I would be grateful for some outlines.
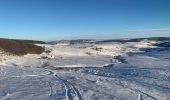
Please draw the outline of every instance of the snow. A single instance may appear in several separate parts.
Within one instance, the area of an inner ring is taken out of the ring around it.
[[[154,41],[145,40],[140,42],[133,42],[121,43],[117,42],[97,43],[78,43],[76,44],[60,43],[52,45],[48,44],[38,44],[36,45],[44,46],[46,50],[51,51],[38,55],[34,54],[30,54],[23,56],[15,56],[4,53],[1,49],[0,54],[1,58],[0,63],[0,100],[169,100],[170,94],[170,50],[168,47],[164,48],[160,48],[153,45],[158,42]]]

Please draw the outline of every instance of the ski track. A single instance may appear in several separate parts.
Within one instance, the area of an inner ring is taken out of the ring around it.
[[[60,80],[61,80],[64,85],[64,86],[66,90],[66,94],[64,95],[66,95],[66,99],[69,100],[83,100],[83,99],[77,88],[71,83],[70,82],[59,77],[55,74],[56,77]]]
[[[59,79],[63,84],[65,88],[66,93],[65,94],[66,100],[83,100],[83,99],[80,93],[76,87],[70,82],[62,78],[57,75],[57,72],[49,71],[48,72],[44,74],[30,75],[15,76],[11,76],[7,78],[12,78],[27,77],[41,77],[51,75],[53,75]],[[120,78],[111,77],[106,75],[102,76],[99,74],[90,73],[78,72],[76,71],[75,73],[79,74],[83,74],[81,73],[85,74],[97,76],[102,77],[104,77],[116,79],[116,81],[112,81],[117,85],[119,85],[124,88],[128,88],[131,92],[132,91],[136,92],[139,96],[138,95],[138,100],[142,100],[142,97],[145,96],[146,96],[152,99],[152,100],[156,100],[158,99],[149,94],[143,91],[136,88],[133,88],[126,85],[124,85],[124,82],[128,80],[124,80]],[[49,96],[50,94],[50,96],[54,95],[52,93],[52,88],[53,90],[51,83],[52,82],[49,82],[50,92]]]
[[[38,75],[34,74],[27,75],[15,76],[3,77],[4,78],[15,78],[28,77],[41,77],[51,75],[55,74],[51,71],[47,71],[49,72],[45,74],[36,74]]]
[[[49,75],[53,75],[59,79],[63,84],[65,88],[66,94],[65,93],[66,99],[67,100],[83,100],[83,99],[77,88],[71,83],[68,81],[59,77],[57,74],[52,71],[47,71],[49,72],[45,74],[33,75],[29,75],[15,76],[11,76],[11,78],[27,77],[41,77]],[[118,85],[119,85],[125,88],[129,88],[128,89],[137,93],[140,95],[138,100],[143,100],[141,99],[142,95],[144,95],[154,100],[158,100],[156,98],[140,90],[131,88],[132,87],[128,87],[123,84],[123,80],[122,82],[121,80],[116,78],[119,82],[113,82],[116,83]],[[50,90],[50,96],[52,96],[52,87],[51,82],[49,82]],[[83,73],[86,74],[97,76],[103,77],[107,77],[109,76],[104,76],[93,74],[87,73]],[[108,78],[113,78],[111,77],[110,77]]]
[[[147,97],[148,97],[153,100],[158,100],[158,99],[149,94],[144,92],[141,90],[135,88],[134,90],[132,87],[131,87],[124,85],[125,80],[127,83],[127,80],[119,79],[114,77],[104,76],[99,75],[95,74],[85,73],[84,74],[92,75],[96,76],[109,78],[114,79],[116,79],[116,81],[111,81],[114,83],[117,85],[118,85],[124,88],[128,88],[130,91],[134,91],[134,92],[138,93],[138,99],[136,100],[144,100],[141,98],[145,95]]]

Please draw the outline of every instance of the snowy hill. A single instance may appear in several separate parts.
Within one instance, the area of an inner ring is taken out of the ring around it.
[[[49,44],[41,44],[37,43],[34,45],[46,48],[42,54],[28,54],[21,56],[9,55],[1,50],[0,53],[1,57],[0,62],[0,99],[5,100],[9,99],[16,100],[78,100],[144,100],[168,100],[170,96],[170,53],[169,40],[147,39],[140,39],[140,41],[128,40],[110,41],[112,40],[78,40],[54,42],[50,42]]]

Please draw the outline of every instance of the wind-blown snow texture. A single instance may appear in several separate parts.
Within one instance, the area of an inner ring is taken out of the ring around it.
[[[36,44],[38,45],[45,46],[46,52],[42,54],[38,55],[26,55],[22,57],[10,56],[1,51],[0,66],[0,100],[170,100],[170,51],[169,42],[155,41],[144,40],[140,42],[128,42],[124,43],[118,42],[107,42],[101,43],[92,42],[82,43],[59,43],[51,45],[49,44],[44,45],[42,44]]]

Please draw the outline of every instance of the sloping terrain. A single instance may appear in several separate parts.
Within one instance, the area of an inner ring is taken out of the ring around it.
[[[42,42],[36,41],[22,40],[18,40],[4,39],[0,39],[0,49],[6,52],[10,53],[14,55],[19,55],[19,56],[27,54],[41,54],[44,50],[45,49],[39,46],[34,45],[33,43],[44,43]]]
[[[0,65],[0,99],[3,100],[70,100],[169,100],[170,94],[170,49],[168,41],[142,40],[138,42],[105,42],[97,43],[93,42],[79,43],[75,42],[70,44],[69,42],[60,43],[49,45],[51,44],[37,44],[40,46],[45,46],[45,52],[41,54],[37,55],[33,54],[26,55],[18,58],[10,58],[4,63]]]

